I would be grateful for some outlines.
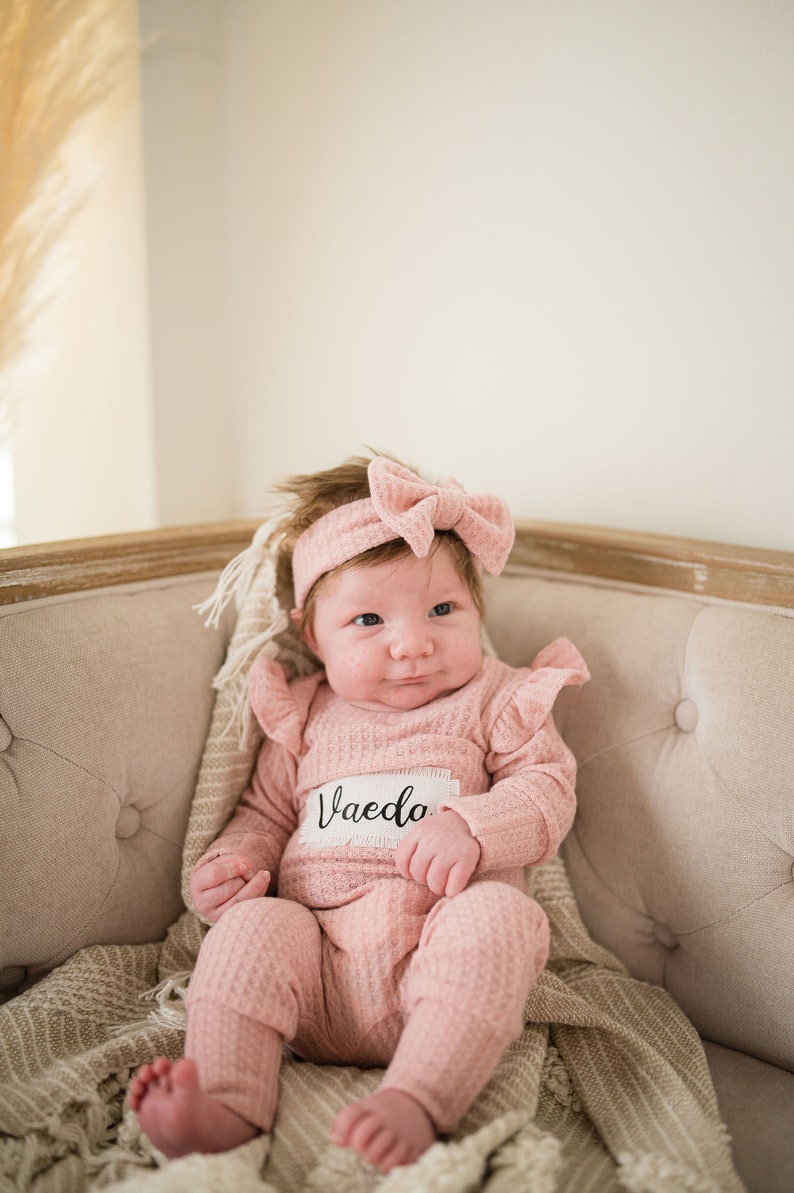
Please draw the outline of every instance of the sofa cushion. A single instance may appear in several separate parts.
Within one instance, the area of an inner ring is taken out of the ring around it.
[[[487,587],[490,633],[497,651],[511,663],[526,664],[547,640],[564,633],[576,643],[591,669],[592,681],[579,692],[565,691],[557,703],[557,723],[578,758],[578,813],[563,850],[587,928],[640,978],[666,986],[705,1038],[788,1069],[794,1068],[794,983],[790,980],[794,947],[794,849],[792,724],[794,719],[794,619],[789,611],[730,604],[652,590],[553,579],[514,567]]]
[[[146,583],[0,607],[0,823],[2,827],[3,884],[0,888],[0,989],[10,991],[56,965],[83,946],[95,943],[157,941],[183,908],[179,890],[181,845],[212,705],[211,681],[223,658],[229,631],[207,630],[192,606],[211,591],[213,577],[191,577]]]
[[[718,1045],[706,1044],[705,1051],[714,1085],[721,1115],[731,1137],[734,1160],[738,1171],[750,1193],[790,1193],[794,1182],[794,1132],[791,1128],[791,1115],[784,1109],[794,1107],[794,1074]]]

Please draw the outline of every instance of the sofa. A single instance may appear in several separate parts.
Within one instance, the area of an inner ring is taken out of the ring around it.
[[[554,718],[578,761],[578,813],[562,854],[586,931],[639,983],[665,989],[700,1037],[737,1171],[749,1193],[785,1193],[794,1184],[794,555],[595,528],[521,522],[508,568],[486,584],[487,629],[495,651],[510,663],[526,666],[545,643],[565,634],[584,654],[593,677],[583,690],[562,692]],[[213,708],[212,680],[223,661],[236,619],[230,606],[210,629],[194,609],[212,591],[220,569],[249,542],[257,523],[237,521],[0,551],[0,1000],[13,1009],[86,950],[132,945],[144,958],[184,911],[180,858]],[[85,1188],[64,1133],[59,1177],[32,1163],[21,1189]],[[7,1139],[17,1130],[0,1121]]]

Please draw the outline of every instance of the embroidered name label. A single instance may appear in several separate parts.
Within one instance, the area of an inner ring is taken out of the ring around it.
[[[306,814],[299,837],[301,843],[311,846],[337,846],[350,844],[380,848],[395,848],[417,822],[436,812],[441,801],[459,796],[459,782],[450,778],[450,770],[438,768],[419,768],[412,770],[351,776],[335,780],[311,791],[306,800]]]

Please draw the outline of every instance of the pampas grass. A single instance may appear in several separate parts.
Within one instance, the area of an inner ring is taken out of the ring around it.
[[[67,224],[85,196],[88,183],[70,178],[63,162],[63,150],[79,119],[111,90],[122,56],[115,0],[0,0],[0,443],[9,432],[16,407],[30,387],[32,377],[57,345],[48,342],[43,316],[52,300],[62,289],[67,270],[62,244]]]

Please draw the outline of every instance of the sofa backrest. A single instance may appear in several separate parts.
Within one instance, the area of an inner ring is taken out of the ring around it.
[[[489,630],[498,654],[515,665],[526,665],[542,645],[560,634],[571,637],[586,658],[593,677],[583,689],[562,692],[555,720],[578,760],[578,813],[562,852],[590,934],[619,957],[636,977],[667,987],[705,1038],[794,1070],[794,635],[794,610],[645,588],[630,583],[560,575],[516,564],[487,587]]]
[[[0,996],[12,993],[87,945],[156,941],[184,907],[180,894],[181,847],[212,706],[212,678],[223,660],[232,624],[228,615],[221,630],[207,630],[193,606],[210,594],[220,566],[250,539],[250,524],[229,523],[177,531],[159,531],[0,551]]]
[[[11,993],[87,945],[98,943],[138,943],[158,940],[181,911],[180,860],[188,813],[213,702],[212,679],[223,659],[231,626],[230,616],[219,631],[207,629],[193,607],[211,592],[216,573],[170,577],[0,606],[0,992]]]

